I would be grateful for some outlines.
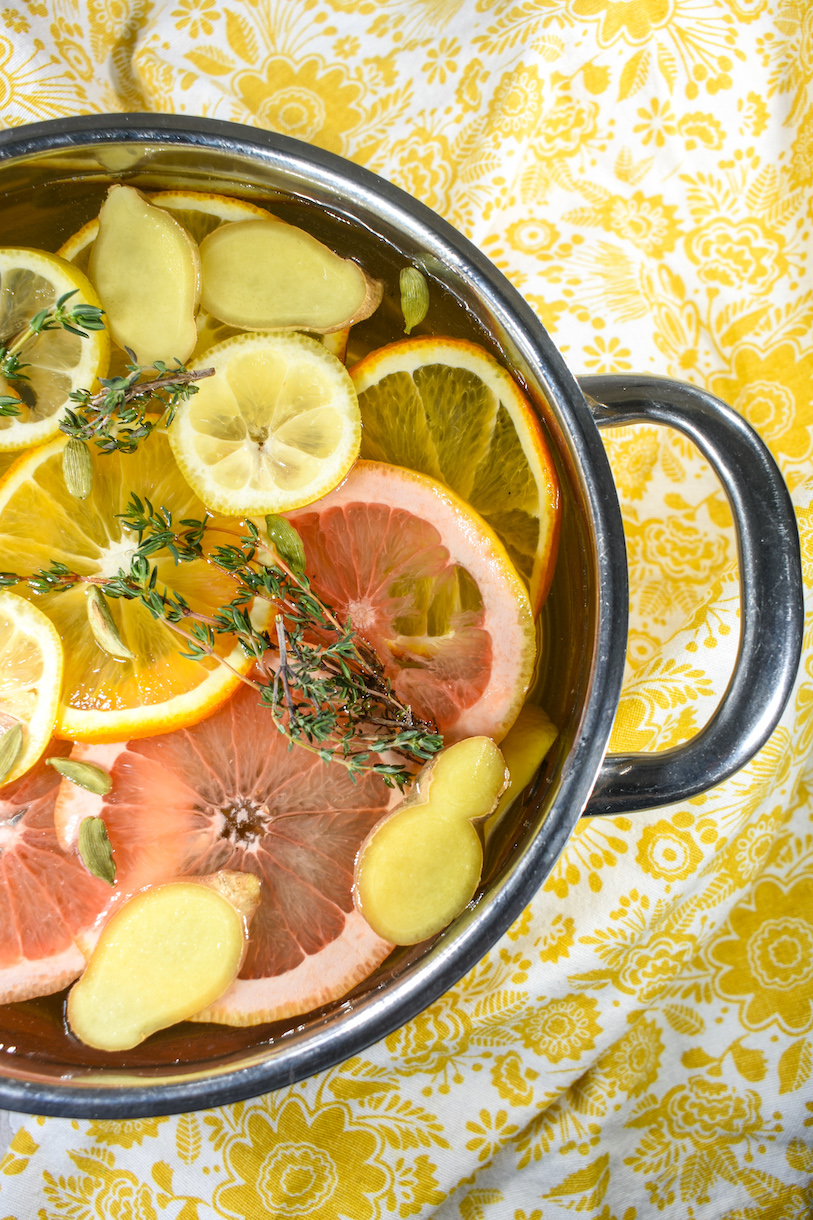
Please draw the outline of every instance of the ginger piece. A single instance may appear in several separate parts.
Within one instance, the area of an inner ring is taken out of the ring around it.
[[[147,367],[159,359],[173,366],[175,360],[186,361],[197,343],[196,314],[200,296],[200,259],[197,244],[169,211],[152,205],[139,191],[129,186],[112,185],[99,213],[99,229],[91,251],[88,272],[104,307],[108,329],[117,344],[135,351],[138,362]]]
[[[382,299],[382,284],[369,278],[356,262],[340,257],[318,240],[295,226],[260,219],[225,223],[208,235],[201,244],[202,307],[227,325],[252,330],[302,329],[322,334],[342,330],[373,313]]]
[[[372,829],[358,853],[354,883],[354,900],[359,911],[379,936],[401,945],[420,943],[444,929],[470,902],[479,884],[483,860],[481,833],[477,825],[489,816],[510,779],[501,753],[490,737],[472,737],[456,743],[440,753],[421,771],[410,794]]]
[[[106,1051],[122,1051],[135,1047],[155,1031],[187,1019],[206,1008],[226,990],[237,975],[246,950],[248,921],[259,900],[259,879],[250,875],[225,872],[207,877],[185,879],[147,888],[125,902],[105,926],[84,973],[68,994],[67,1015],[71,1031],[87,1045]]]
[[[495,809],[486,822],[484,832],[487,839],[509,807],[525,787],[530,783],[558,735],[558,730],[541,707],[530,702],[522,708],[514,724],[500,744],[501,749],[510,778],[509,784]]]

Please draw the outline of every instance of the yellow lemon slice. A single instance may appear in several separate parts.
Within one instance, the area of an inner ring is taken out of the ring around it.
[[[13,768],[4,779],[9,784],[28,770],[42,754],[52,734],[57,716],[63,668],[63,651],[58,633],[47,616],[23,598],[7,590],[0,593],[0,732],[5,733],[19,723],[23,728],[22,748]]]
[[[237,643],[225,636],[221,646],[231,669],[210,658],[200,663],[181,656],[185,641],[135,601],[109,600],[110,610],[122,641],[135,659],[114,659],[96,643],[89,626],[85,588],[90,578],[115,576],[121,567],[127,572],[137,538],[123,527],[118,515],[126,511],[131,492],[170,511],[174,521],[205,516],[204,506],[192,492],[175,464],[166,436],[156,431],[132,454],[94,454],[93,487],[86,499],[78,501],[68,493],[62,471],[62,452],[67,439],[58,438],[14,464],[0,485],[0,569],[27,576],[58,561],[83,579],[66,591],[36,595],[19,585],[16,591],[33,600],[56,628],[65,652],[64,677],[56,727],[58,736],[90,742],[141,737],[186,726],[209,714],[232,693],[250,664]],[[176,565],[170,556],[157,556],[158,587],[175,589],[205,616],[210,614],[234,596],[234,582],[203,560]],[[232,540],[217,534],[211,545]]]
[[[294,509],[317,500],[341,482],[358,456],[361,430],[355,390],[345,367],[314,338],[294,332],[275,334],[249,333],[237,335],[207,351],[198,366],[214,366],[216,374],[198,383],[198,392],[181,406],[168,433],[176,460],[194,491],[211,510],[230,515],[261,515]]]
[[[536,413],[511,377],[488,352],[468,341],[441,337],[422,337],[400,341],[374,351],[349,370],[358,394],[363,426],[361,457],[407,467],[442,481],[477,510],[497,534],[529,588],[535,611],[543,602],[555,564],[560,522],[560,491],[552,459]]]
[[[20,397],[19,415],[0,417],[0,451],[17,450],[49,440],[58,430],[71,392],[82,388],[91,389],[99,376],[105,376],[109,358],[109,339],[106,331],[89,331],[84,339],[59,327],[22,342],[18,354],[25,367],[26,380],[0,380],[0,393]],[[23,335],[31,319],[42,310],[53,306],[63,294],[76,292],[68,304],[85,303],[99,307],[98,296],[85,275],[60,257],[39,250],[20,248],[1,248],[0,253],[0,343],[10,351]]]

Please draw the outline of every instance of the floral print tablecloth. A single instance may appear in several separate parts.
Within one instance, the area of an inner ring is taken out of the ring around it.
[[[418,1019],[344,1065],[273,1095],[210,1112],[119,1123],[2,1116],[10,1146],[0,1165],[0,1216],[116,1220],[233,1218],[547,1220],[570,1211],[597,1220],[639,1220],[657,1214],[694,1220],[788,1220],[813,1214],[813,638],[809,619],[802,668],[780,727],[751,765],[705,797],[638,816],[583,822],[538,897],[493,951],[459,984]],[[350,157],[408,189],[467,233],[525,293],[575,370],[659,372],[705,385],[758,428],[782,466],[798,509],[807,596],[813,599],[813,267],[813,4],[797,0],[7,0],[0,12],[0,122],[14,125],[65,114],[141,109],[212,116],[274,129]],[[614,748],[659,749],[684,739],[707,719],[728,678],[738,638],[735,552],[726,501],[714,478],[686,441],[652,426],[634,426],[605,437],[625,513],[633,591],[627,681],[613,740]]]

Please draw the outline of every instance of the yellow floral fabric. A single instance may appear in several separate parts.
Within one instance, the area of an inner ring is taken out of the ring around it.
[[[801,533],[808,618],[801,672],[781,724],[754,762],[711,793],[668,809],[581,823],[542,891],[504,938],[461,983],[406,1027],[340,1067],[271,1095],[209,1112],[121,1123],[5,1117],[10,1146],[0,1165],[0,1216],[113,1220],[241,1218],[547,1220],[572,1211],[592,1220],[788,1220],[813,1214],[813,483],[813,267],[813,6],[804,0],[10,0],[0,12],[0,121],[8,126],[68,113],[142,109],[219,117],[283,132],[352,158],[408,189],[468,234],[527,296],[576,372],[653,371],[704,385],[742,412],[770,445],[792,489]],[[736,651],[738,606],[734,543],[725,498],[706,465],[682,437],[644,424],[604,435],[626,521],[632,595],[627,675],[613,748],[660,749],[687,738],[707,720],[727,682]]]

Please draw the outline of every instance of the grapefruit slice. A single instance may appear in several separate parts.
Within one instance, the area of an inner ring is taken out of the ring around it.
[[[76,940],[91,927],[110,898],[110,886],[88,873],[74,847],[60,848],[54,826],[54,810],[61,777],[41,760],[24,776],[0,790],[0,1003],[11,1003],[59,991],[75,979],[85,967],[85,960]],[[66,755],[70,745],[53,739],[45,751],[49,757]]]
[[[106,824],[117,872],[109,901],[93,927],[82,932],[80,943],[88,957],[105,923],[126,897],[145,886],[226,869],[254,873],[261,881],[260,903],[251,923],[247,955],[237,980],[222,997],[196,1019],[235,1025],[250,1025],[306,1013],[345,994],[383,961],[393,946],[375,934],[355,910],[351,893],[356,853],[366,835],[399,794],[387,788],[378,776],[368,774],[354,783],[343,767],[330,766],[298,746],[290,749],[252,689],[244,687],[213,715],[186,730],[121,744],[75,746],[72,757],[102,765],[112,776],[112,790],[98,797],[64,780],[54,816],[62,843],[70,850],[85,816],[101,816]]]
[[[448,743],[481,734],[499,742],[517,718],[532,679],[536,653],[534,618],[527,590],[502,544],[487,523],[446,486],[413,470],[360,460],[342,485],[314,504],[287,515],[303,539],[308,577],[321,598],[352,624],[374,649],[395,692],[420,717],[434,722]]]

